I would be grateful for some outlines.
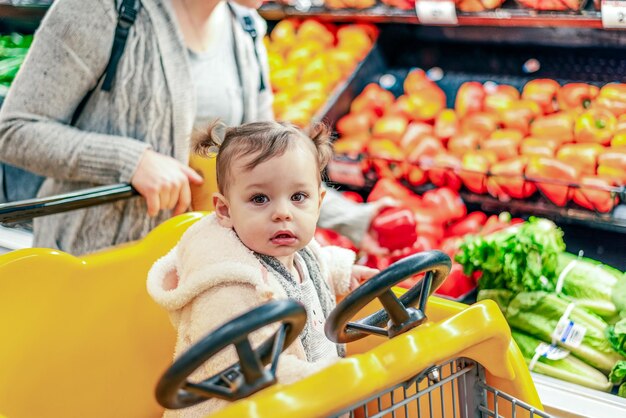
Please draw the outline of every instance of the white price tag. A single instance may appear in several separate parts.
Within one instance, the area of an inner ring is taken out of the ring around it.
[[[575,323],[567,318],[562,318],[558,323],[552,337],[565,346],[576,348],[580,346],[586,333],[586,327]]]
[[[601,10],[602,24],[604,28],[626,29],[626,1],[612,0],[602,0],[601,5]]]
[[[569,355],[569,351],[565,350],[549,344],[541,342],[534,351],[540,356],[552,360],[560,360],[565,358]]]
[[[327,166],[328,176],[332,181],[337,183],[359,187],[363,187],[365,184],[365,179],[362,170],[361,165],[359,161],[345,161],[337,159],[332,159]]]
[[[421,24],[458,24],[458,21],[454,1],[448,0],[417,0],[415,6],[418,19]]]

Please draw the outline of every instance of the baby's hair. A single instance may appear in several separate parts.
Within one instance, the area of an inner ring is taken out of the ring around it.
[[[320,182],[322,173],[332,156],[332,148],[329,128],[324,123],[314,123],[306,132],[289,123],[272,121],[248,123],[240,126],[232,127],[227,127],[218,120],[211,123],[206,131],[197,133],[192,137],[192,152],[202,156],[208,156],[213,153],[217,153],[216,169],[217,181],[220,193],[224,193],[226,187],[229,183],[230,168],[234,159],[254,155],[244,168],[250,170],[262,163],[277,156],[283,155],[286,150],[298,141],[302,141],[308,146],[316,158],[320,174]]]

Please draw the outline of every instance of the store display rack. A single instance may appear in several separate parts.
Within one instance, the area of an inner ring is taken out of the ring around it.
[[[590,6],[579,12],[540,12],[523,8],[512,1],[507,1],[501,8],[480,12],[465,12],[457,11],[458,25],[467,26],[565,27],[588,28],[603,28],[601,12]],[[329,9],[325,7],[314,7],[304,10],[276,3],[267,3],[261,7],[261,13],[266,19],[277,20],[287,17],[309,17],[314,16],[323,20],[342,21],[363,21],[375,23],[403,23],[416,24],[420,23],[415,10],[403,10],[385,5],[380,3],[370,8],[356,10],[352,9]]]

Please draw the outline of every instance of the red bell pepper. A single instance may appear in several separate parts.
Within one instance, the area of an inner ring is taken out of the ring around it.
[[[579,180],[580,188],[576,189],[573,196],[573,201],[585,208],[603,213],[610,212],[618,202],[618,196],[611,190],[615,185],[614,181],[608,179],[595,176],[584,176]]]
[[[522,98],[532,100],[539,104],[544,114],[548,114],[556,111],[557,109],[556,97],[561,86],[555,80],[549,79],[534,79],[525,84],[522,91]]]
[[[410,197],[415,198],[419,202],[422,200],[410,190],[396,180],[388,178],[382,178],[376,182],[366,200],[368,202],[373,202],[387,196],[400,200],[404,200]]]
[[[556,156],[557,159],[568,163],[577,166],[581,174],[595,174],[596,170],[598,156],[606,149],[602,145],[595,143],[590,143],[588,144],[565,144],[558,149]]]
[[[446,235],[453,237],[462,237],[469,234],[476,234],[481,230],[487,219],[487,216],[484,212],[476,211],[469,214],[465,217],[452,224],[447,228]]]
[[[449,274],[442,284],[440,286],[434,293],[437,295],[446,297],[455,300],[459,300],[466,296],[476,288],[476,285],[473,279],[463,273],[463,267],[457,263],[453,263]]]
[[[609,144],[616,130],[617,124],[617,118],[609,110],[601,108],[595,108],[586,111],[576,119],[574,129],[575,138],[577,142],[591,142],[605,145]]]
[[[443,239],[444,235],[444,226],[440,223],[431,223],[417,222],[416,225],[416,233],[418,237],[428,237],[435,244],[439,243]]]
[[[434,158],[428,172],[428,177],[433,184],[440,187],[447,186],[454,190],[459,190],[461,185],[460,180],[454,170],[461,169],[461,160],[455,156],[445,153],[441,153]]]
[[[443,109],[439,114],[435,120],[434,127],[434,134],[443,141],[447,141],[451,137],[457,133],[459,129],[459,119],[455,111],[451,109]]]
[[[367,147],[367,151],[371,159],[371,163],[378,176],[381,178],[389,177],[399,179],[404,175],[404,154],[394,142],[388,139],[377,139],[369,142]]]
[[[605,85],[601,88],[598,96],[596,99],[595,104],[599,107],[607,109],[617,116],[620,116],[626,114],[626,84],[620,83],[610,83]]]
[[[533,137],[545,138],[558,141],[559,143],[572,142],[574,138],[574,117],[572,113],[568,111],[563,111],[536,118],[532,123],[529,131]]]
[[[488,181],[496,183],[496,187],[491,188],[502,191],[506,196],[517,199],[523,199],[532,195],[536,190],[535,185],[531,182],[526,181],[524,174],[528,161],[527,157],[522,156],[499,162],[491,166],[490,171],[491,175]],[[500,198],[503,196],[495,196]]]
[[[464,118],[467,115],[482,111],[483,107],[483,102],[486,95],[483,85],[481,83],[474,81],[466,82],[461,85],[457,92],[454,107],[457,114],[460,118]]]
[[[495,152],[499,160],[504,160],[513,158],[519,155],[519,147],[523,137],[523,135],[520,131],[508,129],[498,130],[492,133],[490,137],[481,144],[480,148],[486,150],[491,150]]]
[[[568,202],[571,197],[571,189],[568,184],[576,183],[579,175],[578,169],[570,164],[551,158],[538,157],[530,160],[526,169],[526,174],[528,178],[536,182],[537,188],[551,201],[558,206],[563,206]]]
[[[427,206],[440,210],[444,217],[445,223],[459,219],[465,216],[467,212],[467,209],[463,201],[458,193],[450,188],[444,187],[430,190],[423,194],[422,199],[422,203]]]
[[[316,241],[322,246],[337,246],[348,249],[352,250],[356,253],[358,250],[352,241],[348,238],[344,236],[333,230],[317,227],[314,236]]]
[[[404,176],[406,180],[410,185],[416,187],[425,184],[428,178],[427,174],[428,173],[421,168],[414,165],[407,164],[407,167],[405,171],[405,176]]]
[[[440,246],[440,250],[449,256],[453,260],[464,240],[461,236],[450,236],[441,241]]]
[[[342,194],[344,197],[352,201],[359,203],[363,203],[364,201],[363,196],[359,193],[352,191],[343,191]]]
[[[560,110],[579,109],[588,109],[591,105],[593,101],[599,94],[599,87],[584,83],[569,83],[560,88],[557,94],[557,100]]]
[[[417,238],[415,218],[411,210],[406,207],[396,207],[394,208],[385,208],[372,220],[370,228],[381,247],[387,248],[390,250],[394,250],[412,246]]]

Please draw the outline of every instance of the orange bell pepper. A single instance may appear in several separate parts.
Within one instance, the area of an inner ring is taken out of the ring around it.
[[[386,138],[398,142],[404,134],[408,125],[408,121],[404,116],[396,115],[384,115],[375,122],[372,128],[372,136],[376,138]]]
[[[411,120],[427,122],[433,121],[440,112],[446,108],[446,100],[445,93],[437,87],[421,90],[413,94],[408,95],[409,108]]]
[[[481,112],[477,112],[468,115],[461,120],[461,131],[463,132],[474,131],[479,133],[486,137],[499,128],[500,123],[500,119],[498,115],[494,113]]]
[[[556,97],[561,86],[555,80],[549,79],[536,79],[528,82],[523,88],[521,98],[532,100],[539,104],[544,114],[549,114],[555,112],[557,109]]]
[[[429,134],[433,134],[433,126],[422,122],[410,122],[407,128],[399,143],[401,149],[407,149],[412,146],[415,141],[419,140],[422,135]]]
[[[540,138],[556,140],[560,143],[572,142],[574,138],[574,118],[571,112],[562,111],[539,117],[533,121],[530,128],[530,132],[532,136]]]
[[[434,87],[437,87],[436,83],[430,79],[422,69],[412,69],[407,75],[404,80],[403,85],[404,91],[406,95],[414,94],[422,90]]]
[[[335,154],[344,155],[355,157],[365,152],[367,145],[369,134],[364,135],[358,135],[341,137],[333,143],[333,150]]]
[[[494,151],[471,151],[464,154],[462,160],[462,166],[458,173],[465,186],[471,191],[478,194],[482,194],[487,191],[486,184],[486,175],[491,165],[498,161]]]
[[[493,132],[491,136],[480,145],[480,148],[486,150],[491,150],[495,152],[499,160],[504,160],[515,157],[519,155],[519,147],[523,137],[522,133],[516,130],[505,129]]]
[[[626,84],[620,83],[610,83],[605,85],[601,88],[598,96],[596,99],[595,104],[599,107],[605,108],[612,112],[616,116],[620,116],[626,114]]]
[[[609,144],[615,132],[617,125],[617,119],[609,110],[601,108],[595,108],[586,111],[576,119],[574,130],[575,138],[577,142],[592,142],[607,145]]]
[[[394,141],[387,139],[376,139],[369,142],[367,146],[367,151],[372,161],[372,165],[380,178],[385,178],[387,177],[399,179],[403,176],[404,170],[403,161],[404,163],[404,154]]]
[[[626,130],[619,130],[617,131],[616,131],[610,143],[611,147],[619,147],[626,146]]]
[[[433,159],[436,155],[445,151],[443,145],[439,139],[432,135],[424,134],[419,140],[415,141],[411,147],[406,152],[407,157],[406,158],[409,163],[418,165],[427,158]]]
[[[518,130],[525,134],[529,132],[531,122],[543,113],[539,105],[535,102],[531,100],[519,100],[513,102],[509,107],[500,111],[499,114],[501,123],[505,128]]]
[[[557,141],[548,139],[538,138],[533,137],[529,136],[522,140],[520,147],[520,155],[531,156],[554,157],[557,149],[558,145]]]
[[[587,109],[591,106],[592,102],[599,94],[599,87],[584,83],[569,83],[560,88],[557,94],[557,100],[560,110],[579,109]]]
[[[438,115],[435,120],[434,127],[434,134],[439,138],[446,141],[451,137],[458,132],[459,128],[459,119],[455,111],[451,109],[443,109]]]
[[[354,113],[349,113],[339,119],[336,124],[336,130],[341,135],[351,135],[369,131],[373,123],[374,117],[373,113],[365,111],[364,112]]]
[[[609,179],[613,180],[616,184],[621,185],[626,185],[626,169],[609,166],[600,164],[597,170],[597,175],[600,177]]]
[[[616,183],[610,179],[594,176],[585,176],[580,179],[580,187],[575,190],[573,197],[574,202],[585,208],[603,213],[610,212],[618,202],[618,196],[611,190]]]
[[[478,149],[480,143],[483,137],[482,135],[476,132],[470,132],[466,132],[458,133],[452,136],[449,140],[447,144],[448,151],[453,155],[460,158],[467,152],[472,151]]]
[[[490,186],[497,185],[497,189],[501,190],[505,195],[512,198],[521,199],[531,196],[536,190],[535,185],[531,182],[526,181],[524,174],[528,161],[527,157],[522,156],[499,162],[491,166],[490,170],[491,175],[488,181]],[[503,196],[495,196],[500,198]]]
[[[569,184],[577,182],[579,173],[577,168],[569,164],[553,158],[538,157],[536,158],[531,158],[526,169],[526,174],[528,179],[535,182],[537,187],[547,199],[551,201],[558,206],[563,206],[568,202],[571,197],[572,191]]]
[[[394,95],[390,92],[381,87],[375,83],[369,83],[364,89],[352,102],[350,106],[350,112],[359,113],[363,111],[372,111],[375,115],[379,117],[386,113],[387,109],[394,103],[395,99]]]
[[[520,96],[520,92],[515,87],[508,85],[497,85],[492,91],[488,91],[483,104],[484,110],[488,112],[500,112],[510,108],[513,103],[519,100]]]
[[[457,91],[454,108],[460,118],[463,118],[469,114],[482,111],[483,107],[483,102],[486,95],[483,85],[480,82],[473,81],[463,83]]]
[[[556,156],[557,159],[568,163],[577,166],[582,174],[595,174],[599,154],[603,152],[606,149],[602,145],[594,143],[585,144],[581,143],[579,144],[565,144],[558,149]]]

